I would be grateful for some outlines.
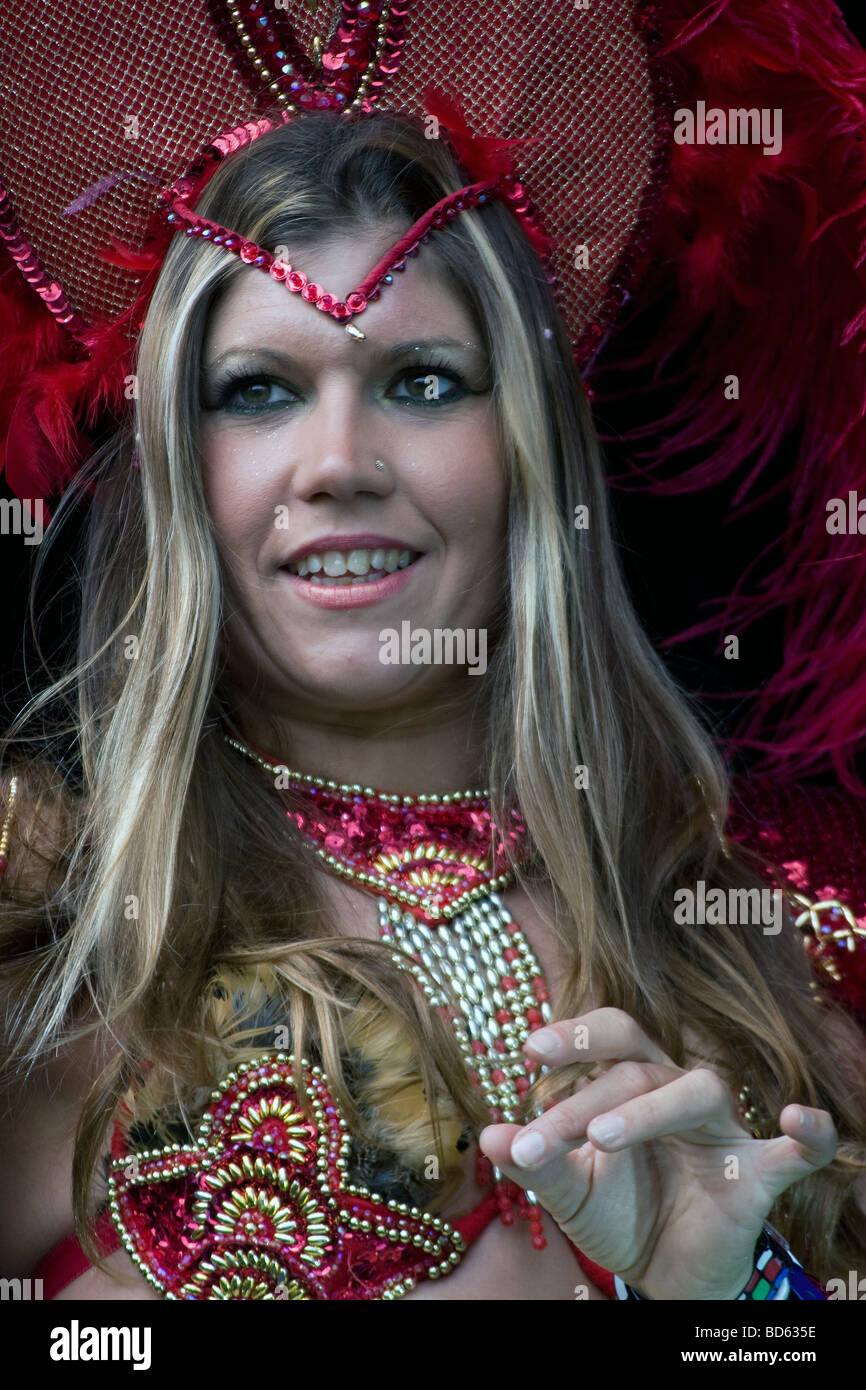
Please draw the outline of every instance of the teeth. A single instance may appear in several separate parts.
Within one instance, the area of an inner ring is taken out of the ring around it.
[[[327,551],[323,557],[323,566],[324,574],[331,577],[337,577],[345,575],[347,568],[346,561],[342,553],[335,551]]]
[[[409,566],[417,554],[407,549],[403,550],[379,548],[374,550],[356,549],[348,552],[330,551],[321,554],[312,553],[289,565],[291,571],[314,582],[341,582],[345,583],[364,582]]]
[[[347,570],[352,574],[356,576],[361,576],[369,572],[370,568],[370,561],[369,552],[365,550],[353,550],[349,554],[346,566]]]
[[[368,574],[363,576],[356,576],[348,575],[336,578],[327,578],[318,575],[309,577],[309,583],[329,587],[362,585],[380,580],[383,576],[382,571],[372,571]]]

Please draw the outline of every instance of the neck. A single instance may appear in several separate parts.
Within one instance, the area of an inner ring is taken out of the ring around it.
[[[234,718],[228,731],[275,762],[284,763],[293,770],[403,794],[442,794],[486,786],[482,724],[476,709],[444,700],[439,706],[369,712],[329,711],[299,719],[235,705]]]

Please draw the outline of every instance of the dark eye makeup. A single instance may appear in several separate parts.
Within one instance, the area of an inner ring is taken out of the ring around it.
[[[213,382],[202,383],[201,410],[240,416],[260,415],[284,409],[303,402],[304,394],[271,372],[252,372],[247,364],[223,370]],[[455,403],[470,395],[484,395],[487,390],[470,387],[463,375],[448,362],[433,359],[405,365],[390,375],[382,393],[386,399],[405,406],[429,409]],[[274,390],[282,393],[281,398],[272,398]]]

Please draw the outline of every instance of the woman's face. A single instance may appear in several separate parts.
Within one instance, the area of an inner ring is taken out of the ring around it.
[[[420,700],[468,678],[466,665],[396,664],[383,658],[385,630],[486,630],[503,585],[506,485],[500,435],[489,391],[488,363],[478,328],[431,258],[422,251],[355,323],[367,334],[363,343],[350,337],[341,325],[260,272],[239,275],[210,317],[203,352],[201,455],[208,506],[215,526],[226,591],[226,634],[229,677],[275,714],[327,716],[327,711],[368,710]],[[404,230],[391,222],[308,248],[289,247],[289,257],[331,292],[344,297]],[[469,651],[480,666],[480,640],[470,637]]]

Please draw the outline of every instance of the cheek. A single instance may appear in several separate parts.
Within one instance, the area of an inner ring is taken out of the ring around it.
[[[486,426],[477,428],[451,455],[441,457],[436,468],[442,517],[449,535],[456,541],[464,540],[475,549],[493,550],[503,541],[507,516],[508,485],[505,462],[498,433]]]
[[[230,455],[224,436],[215,430],[202,426],[200,433],[200,450],[203,490],[210,515],[218,531],[222,529],[223,519],[231,514],[230,499],[234,476]]]
[[[243,448],[225,431],[201,431],[202,480],[206,504],[215,529],[220,551],[242,555],[246,551],[245,538],[253,534],[255,524],[261,525],[261,503],[260,484],[255,472],[254,460],[245,460]]]

